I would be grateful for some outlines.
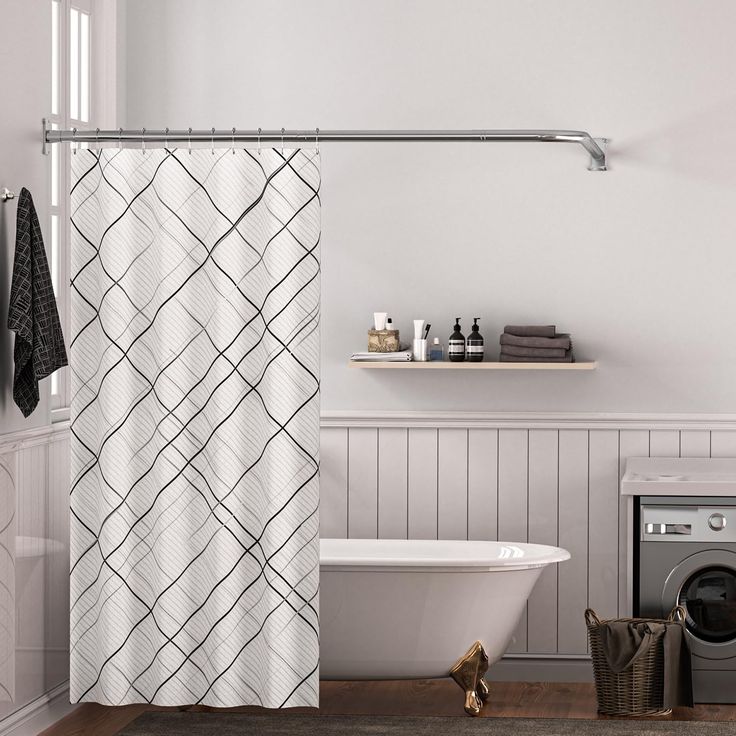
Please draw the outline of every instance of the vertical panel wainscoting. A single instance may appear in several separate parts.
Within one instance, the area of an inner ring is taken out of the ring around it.
[[[408,476],[407,481],[407,536],[411,539],[437,539],[438,469],[438,443],[439,429],[408,428],[407,457]],[[381,427],[380,432],[386,431]]]
[[[529,430],[528,455],[528,542],[557,546],[559,537],[559,481],[558,470],[559,444],[559,430],[546,429]],[[528,602],[527,641],[527,651],[550,654],[558,652],[558,607],[549,605],[550,601],[557,602],[558,580],[558,566],[554,565],[544,570]]]
[[[598,415],[502,415],[411,412],[407,414],[327,412],[322,416],[321,529],[322,536],[526,541],[561,546],[571,551],[572,560],[545,570],[528,603],[505,660],[495,668],[498,679],[589,680],[587,633],[582,619],[585,607],[593,607],[603,618],[630,614],[630,507],[619,495],[619,484],[628,456],[736,457],[736,422],[733,417]]]
[[[498,539],[511,541],[528,542],[528,450],[529,431],[525,429],[500,429],[499,434],[498,475]],[[509,648],[510,652],[527,652],[528,605],[520,619]]]
[[[3,634],[0,650],[0,734],[47,712],[51,709],[59,715],[69,707],[66,689],[69,673],[69,430],[65,423],[0,436],[0,622]]]
[[[407,538],[408,528],[408,430],[404,428],[385,428],[378,433],[378,538]]]

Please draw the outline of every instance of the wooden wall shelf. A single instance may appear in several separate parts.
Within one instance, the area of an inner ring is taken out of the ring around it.
[[[354,368],[371,369],[429,370],[521,370],[586,371],[595,370],[598,365],[597,361],[583,361],[572,363],[542,363],[485,361],[481,362],[468,362],[432,361],[424,362],[404,361],[400,362],[384,361],[349,361],[349,365]]]

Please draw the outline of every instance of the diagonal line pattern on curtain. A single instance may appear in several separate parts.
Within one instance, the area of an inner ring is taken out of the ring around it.
[[[174,705],[198,703],[219,707],[253,704],[274,707],[318,704],[318,589],[319,305],[320,177],[318,152],[310,151],[211,151],[80,149],[72,159],[72,277],[71,699],[115,705],[138,702]]]

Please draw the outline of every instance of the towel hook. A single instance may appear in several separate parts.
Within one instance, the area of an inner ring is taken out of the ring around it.
[[[145,138],[145,133],[146,129],[142,127],[141,138],[141,149],[142,155],[146,156],[145,155],[146,151]]]
[[[261,154],[261,134],[262,130],[259,126],[258,130],[257,147],[257,152],[260,157]]]
[[[191,138],[192,129],[190,126],[188,129],[188,151],[191,156],[192,151]]]
[[[77,130],[75,126],[72,130],[72,143],[73,155],[76,155],[77,151],[78,144],[76,142],[76,138]]]
[[[211,132],[212,137],[211,138],[211,150],[213,157],[215,153],[214,141],[215,133],[215,129],[216,128],[212,127]]]
[[[7,187],[3,187],[0,191],[0,201],[4,202],[15,198],[15,192],[11,191]]]
[[[284,138],[285,130],[282,126],[281,131],[281,154],[283,158],[284,152]]]

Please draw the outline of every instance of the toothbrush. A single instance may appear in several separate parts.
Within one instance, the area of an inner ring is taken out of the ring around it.
[[[425,328],[424,339],[426,340],[431,327],[431,324],[427,324]]]

